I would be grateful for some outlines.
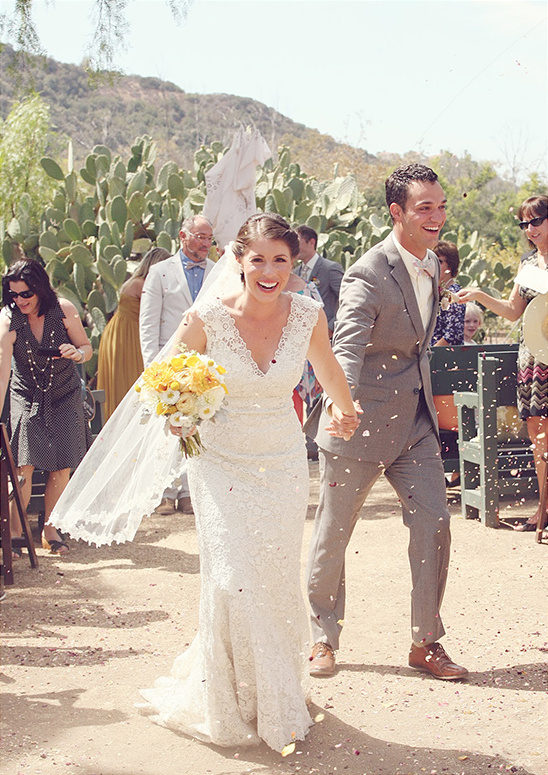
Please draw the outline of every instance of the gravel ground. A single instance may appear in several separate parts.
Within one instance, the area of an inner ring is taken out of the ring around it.
[[[139,689],[169,671],[173,658],[189,644],[196,632],[199,591],[199,563],[192,515],[145,519],[133,544],[97,549],[73,542],[70,558],[55,558],[39,549],[40,568],[32,571],[25,558],[15,566],[15,583],[2,603],[2,775],[203,775],[318,773],[322,775],[486,775],[498,772],[545,775],[547,718],[546,547],[534,543],[534,534],[518,534],[508,529],[490,530],[475,521],[461,519],[458,498],[451,505],[453,520],[452,564],[443,609],[447,635],[443,643],[454,660],[470,668],[469,680],[458,683],[437,681],[406,666],[409,643],[409,572],[406,554],[406,536],[393,490],[382,480],[375,486],[359,520],[348,554],[348,608],[337,673],[332,679],[315,679],[312,695],[315,724],[306,741],[285,759],[263,746],[246,749],[222,749],[202,744],[154,725],[134,711]],[[303,569],[317,496],[317,465],[311,464],[312,491],[303,552]],[[528,516],[535,509],[532,501],[516,504],[504,503],[506,517]]]

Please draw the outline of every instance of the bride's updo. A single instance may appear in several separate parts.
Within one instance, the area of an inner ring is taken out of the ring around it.
[[[247,219],[240,229],[237,236],[232,245],[233,253],[240,261],[244,254],[254,241],[261,238],[281,241],[286,244],[290,252],[291,257],[295,258],[299,252],[299,242],[297,234],[281,216],[275,213],[258,213]]]

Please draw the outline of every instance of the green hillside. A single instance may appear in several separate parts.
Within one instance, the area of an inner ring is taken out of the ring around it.
[[[253,99],[224,94],[199,95],[187,93],[174,84],[156,78],[133,76],[115,76],[111,83],[103,82],[96,86],[92,84],[84,67],[61,63],[51,58],[30,58],[30,66],[23,69],[12,48],[6,44],[0,52],[0,116],[5,119],[14,101],[32,86],[50,106],[52,120],[61,141],[67,137],[72,139],[75,157],[79,162],[97,144],[107,145],[114,153],[128,154],[135,137],[148,134],[156,141],[160,163],[169,160],[191,169],[195,150],[202,144],[209,145],[214,141],[229,145],[236,128],[241,124],[256,126],[274,151],[282,138],[297,138],[305,144],[313,143],[320,137],[319,133],[289,119],[271,108]],[[359,156],[365,160],[374,159],[361,150]],[[329,139],[335,147],[340,145]]]

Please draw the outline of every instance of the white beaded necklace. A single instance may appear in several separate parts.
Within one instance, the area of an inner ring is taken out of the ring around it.
[[[28,338],[25,335],[25,342],[28,361],[32,378],[35,385],[43,394],[47,393],[51,388],[53,380],[54,368],[53,358],[46,356],[46,363],[43,369],[34,360],[31,344]],[[54,331],[50,330],[50,347],[54,347]],[[49,368],[49,378],[45,387],[44,386],[45,378],[44,380],[45,373]],[[42,379],[38,378],[36,372],[40,372]]]

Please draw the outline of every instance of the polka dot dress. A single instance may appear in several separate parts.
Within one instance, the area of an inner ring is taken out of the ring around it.
[[[65,359],[54,359],[38,354],[38,347],[55,347],[70,341],[63,321],[65,315],[57,302],[45,315],[42,342],[38,342],[31,330],[27,317],[16,307],[12,310],[10,329],[16,331],[10,387],[11,448],[17,466],[30,465],[42,470],[53,471],[77,467],[91,443],[90,429],[84,418],[80,377],[75,362]]]

